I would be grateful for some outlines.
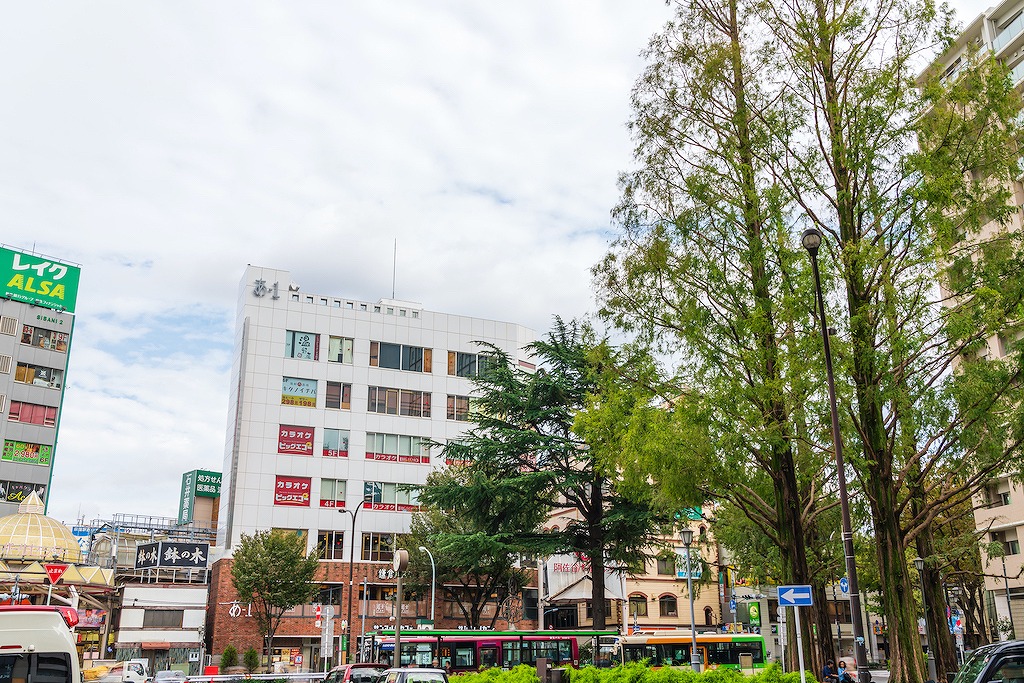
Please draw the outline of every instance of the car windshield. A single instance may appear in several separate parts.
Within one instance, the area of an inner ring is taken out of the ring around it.
[[[965,663],[963,667],[957,674],[953,680],[953,683],[973,683],[991,658],[991,648],[980,648],[972,653]]]
[[[409,672],[405,678],[406,683],[443,683],[445,679],[444,673],[425,671],[423,672]]]

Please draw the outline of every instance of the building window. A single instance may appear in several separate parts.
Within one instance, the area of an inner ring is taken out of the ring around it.
[[[663,617],[672,617],[677,616],[677,600],[675,596],[671,595],[664,595],[659,598],[659,614]]]
[[[657,574],[662,575],[670,575],[674,576],[676,574],[675,563],[674,559],[659,557],[657,560]]]
[[[376,433],[367,433],[365,459],[372,460],[413,463],[428,464],[430,460],[428,439],[416,436]]]
[[[51,427],[55,426],[57,411],[57,407],[46,406],[11,400],[8,421],[46,426]]]
[[[364,482],[364,501],[371,503],[371,509],[380,510],[413,511],[418,510],[418,492],[413,485],[388,482]]]
[[[320,507],[331,508],[344,508],[346,499],[347,483],[345,480],[330,479],[321,479]]]
[[[704,607],[704,618],[706,626],[712,626],[714,617],[712,607]]]
[[[396,536],[393,534],[371,533],[362,533],[362,548],[361,559],[365,561],[376,561],[391,562],[394,556],[395,542]]]
[[[593,605],[592,601],[586,601],[586,619],[593,619]],[[612,606],[610,600],[605,600],[605,613],[606,617],[612,614]]]
[[[347,430],[324,428],[323,457],[348,457],[349,453],[349,438],[350,432]]]
[[[321,554],[321,558],[327,560],[342,560],[344,548],[344,532],[340,531],[319,531],[317,541],[317,547]]]
[[[645,596],[641,594],[635,594],[628,597],[629,614],[632,616],[638,616],[645,617],[648,615],[647,606],[647,600]]]
[[[329,341],[328,361],[349,364],[353,364],[353,339],[349,338],[330,336]]]
[[[19,362],[16,367],[15,382],[57,389],[61,389],[63,377],[63,370]]]
[[[416,372],[431,372],[432,350],[427,348],[373,341],[370,344],[370,366]]]
[[[447,395],[447,404],[446,417],[450,420],[467,421],[469,417],[471,405],[471,400],[469,396],[451,395]]]
[[[286,333],[286,346],[285,357],[309,360],[318,360],[319,354],[319,335],[312,333],[288,330]]]
[[[66,353],[68,344],[68,334],[64,333],[32,326],[24,325],[22,335],[21,343],[25,345]]]
[[[374,413],[420,417],[430,417],[430,392],[425,392],[383,387],[368,387],[368,411]]]
[[[327,381],[326,404],[326,408],[349,410],[351,407],[351,384]]]
[[[1008,540],[1004,542],[1004,550],[1006,555],[1016,555],[1020,553],[1019,541],[1015,539]]]
[[[311,379],[288,377],[282,377],[282,395],[281,404],[304,407],[316,408],[317,380]]]
[[[481,374],[485,373],[489,367],[493,366],[495,360],[489,355],[485,354],[448,351],[448,374],[451,375],[470,378],[477,377]]]
[[[144,610],[143,624],[143,628],[150,629],[176,629],[182,627],[184,610],[150,609]]]

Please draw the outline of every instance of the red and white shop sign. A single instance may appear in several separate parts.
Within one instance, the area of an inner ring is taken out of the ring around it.
[[[275,483],[274,500],[274,505],[310,507],[311,477],[297,477],[277,475]]]
[[[314,428],[309,427],[286,425],[279,425],[279,431],[278,454],[291,454],[307,456],[312,456],[313,450]]]

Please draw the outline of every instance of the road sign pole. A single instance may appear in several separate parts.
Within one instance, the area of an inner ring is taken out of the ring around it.
[[[798,661],[801,683],[806,683],[806,675],[802,640],[800,616],[800,607],[793,606],[794,614],[796,634],[796,643],[798,655]]]

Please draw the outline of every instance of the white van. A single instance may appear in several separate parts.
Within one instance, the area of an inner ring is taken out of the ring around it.
[[[82,683],[82,679],[74,635],[71,629],[78,623],[78,613],[74,608],[59,606],[16,605],[12,606],[0,606],[0,683]]]

